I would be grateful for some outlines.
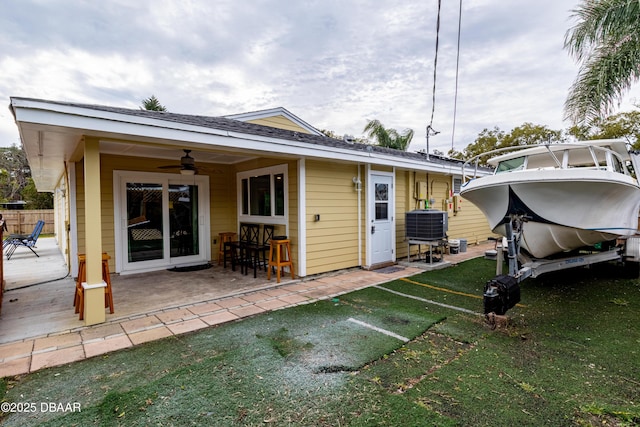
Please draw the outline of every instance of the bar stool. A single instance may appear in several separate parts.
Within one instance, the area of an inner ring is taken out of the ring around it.
[[[78,277],[76,283],[76,290],[74,300],[75,313],[79,313],[79,320],[83,320],[84,312],[84,289],[81,284],[86,281],[86,254],[78,254],[79,264]],[[106,253],[102,253],[102,279],[106,282],[105,293],[105,308],[110,308],[110,313],[114,314],[114,308],[112,291],[108,263],[110,256]]]
[[[237,232],[220,232],[219,235],[219,248],[218,261],[218,265],[222,264],[225,260],[225,243],[231,242],[237,240]]]
[[[268,272],[268,280],[271,280],[271,266],[276,268],[277,283],[280,283],[281,271],[284,267],[288,266],[290,268],[292,280],[294,277],[294,270],[293,263],[291,259],[290,243],[290,239],[279,239],[275,236],[271,241],[269,253]],[[273,259],[275,254],[275,260]]]

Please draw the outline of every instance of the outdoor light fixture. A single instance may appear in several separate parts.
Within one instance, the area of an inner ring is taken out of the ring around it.
[[[359,178],[357,177],[353,177],[352,180],[355,186],[356,191],[361,189],[361,182]]]

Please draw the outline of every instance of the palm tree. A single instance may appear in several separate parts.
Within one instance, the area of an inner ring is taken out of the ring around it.
[[[572,12],[579,22],[566,33],[564,46],[580,65],[579,74],[571,87],[565,103],[565,116],[575,124],[590,124],[596,119],[608,116],[629,89],[640,77],[640,2],[636,0],[585,0]]]
[[[379,146],[391,148],[406,151],[413,137],[414,133],[413,129],[406,129],[401,135],[393,128],[386,129],[380,121],[374,119],[368,122],[363,131],[367,133],[370,138],[374,138]]]
[[[166,106],[165,108],[153,94],[151,97],[142,101],[142,105],[141,109],[153,111],[159,111],[166,112]]]

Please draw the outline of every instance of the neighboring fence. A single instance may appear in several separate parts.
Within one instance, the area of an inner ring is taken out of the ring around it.
[[[45,224],[41,234],[52,234],[55,232],[54,225],[54,209],[46,209],[44,210],[6,210],[0,211],[7,226],[6,234],[30,234],[33,230],[38,220],[43,219]]]

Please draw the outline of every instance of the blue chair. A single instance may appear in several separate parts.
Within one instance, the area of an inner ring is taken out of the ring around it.
[[[3,247],[8,261],[18,247],[26,247],[32,251],[38,258],[40,256],[35,252],[34,248],[38,238],[41,233],[45,223],[43,220],[39,220],[36,224],[32,233],[28,235],[14,234],[9,235],[3,242]]]

